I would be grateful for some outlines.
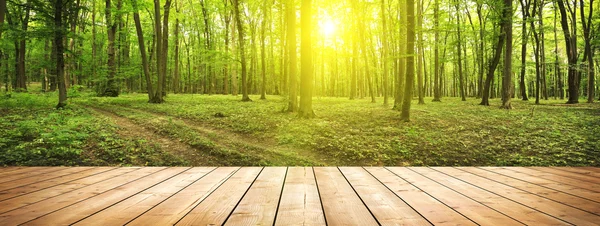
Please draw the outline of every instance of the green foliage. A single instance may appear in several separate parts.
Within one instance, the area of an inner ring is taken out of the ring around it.
[[[143,165],[185,165],[185,161],[142,140],[125,139],[116,133],[117,127],[113,125],[105,118],[100,118],[90,113],[88,109],[73,107],[61,110],[54,110],[52,106],[57,97],[50,94],[37,95],[13,93],[10,98],[4,97],[0,101],[0,165]]]
[[[597,135],[600,122],[597,118],[600,108],[597,104],[584,104],[574,107],[563,106],[560,100],[550,101],[545,105],[537,105],[527,102],[513,101],[515,109],[508,111],[499,109],[495,106],[485,107],[477,105],[478,101],[474,99],[463,102],[453,98],[445,98],[443,102],[420,105],[414,105],[411,113],[414,117],[410,124],[399,121],[399,113],[377,104],[372,104],[365,100],[349,101],[345,98],[320,98],[314,100],[314,110],[319,113],[317,119],[307,120],[297,118],[295,114],[282,113],[281,109],[286,103],[281,97],[269,96],[266,101],[251,103],[240,102],[238,97],[223,96],[169,95],[167,102],[160,105],[147,104],[143,93],[113,98],[95,98],[83,101],[87,104],[117,111],[127,117],[136,119],[140,125],[148,125],[172,138],[183,139],[188,143],[211,151],[216,158],[227,158],[229,163],[263,165],[307,164],[266,155],[267,150],[250,151],[240,146],[227,146],[220,149],[218,144],[200,142],[196,139],[210,138],[211,134],[200,133],[194,128],[193,123],[219,131],[224,131],[272,145],[272,152],[306,157],[309,164],[338,165],[421,165],[440,166],[477,165],[564,166],[600,165],[600,143]],[[221,113],[228,117],[213,117],[217,113]],[[236,151],[246,155],[230,155]],[[500,105],[499,100],[490,104]],[[261,163],[260,158],[269,160]],[[213,150],[231,150],[217,152]],[[158,116],[166,118],[158,120]]]

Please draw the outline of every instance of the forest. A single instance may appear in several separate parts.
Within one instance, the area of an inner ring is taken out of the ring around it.
[[[595,76],[600,70],[600,1],[588,0],[0,0],[0,165],[311,165],[476,166],[484,165],[555,166],[600,166],[600,95]]]

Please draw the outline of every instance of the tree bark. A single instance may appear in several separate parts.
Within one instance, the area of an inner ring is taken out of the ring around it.
[[[407,27],[407,31],[406,54],[407,54],[406,61],[406,75],[405,86],[404,90],[405,92],[402,106],[401,119],[406,122],[410,121],[410,110],[414,80],[415,72],[414,58],[415,48],[415,25],[414,4],[414,0],[406,0]]]
[[[440,76],[439,53],[439,49],[438,45],[439,39],[439,0],[434,0],[434,56],[434,91],[433,89],[434,95],[433,102],[439,102],[441,101],[441,97],[440,88],[441,87],[440,80]]]
[[[133,13],[137,36],[139,48],[141,56],[143,72],[145,77],[149,102],[152,102],[154,95],[150,72],[149,68],[149,64],[146,51],[143,33],[137,6],[136,1],[132,1],[133,3],[134,13]]]
[[[504,58],[503,66],[502,93],[502,104],[501,108],[506,109],[512,109],[511,101],[512,97],[512,62],[512,46],[513,42],[512,31],[513,33],[512,24],[512,14],[513,16],[512,7],[512,0],[504,0],[504,16],[505,24],[504,31],[506,38]]]
[[[54,23],[55,27],[54,36],[54,45],[56,49],[56,66],[57,76],[59,95],[59,100],[56,109],[64,108],[67,104],[67,92],[65,83],[64,70],[64,47],[63,42],[64,34],[63,21],[63,17],[62,13],[64,4],[63,5],[63,0],[56,0],[54,6]]]
[[[115,79],[117,70],[115,59],[116,55],[115,44],[117,25],[114,20],[112,15],[112,11],[111,0],[106,0],[105,14],[106,18],[108,40],[107,53],[108,57],[107,62],[108,70],[106,88],[102,91],[101,96],[113,97],[117,97],[119,94],[119,88],[117,84],[116,77]]]
[[[248,95],[248,85],[247,76],[246,61],[244,39],[244,32],[243,25],[241,21],[240,9],[239,2],[241,0],[233,0],[234,14],[236,22],[238,33],[238,42],[241,61],[242,84],[242,101],[246,102],[251,100]]]
[[[569,7],[569,14],[567,14],[563,0],[557,0],[558,5],[561,16],[561,26],[563,30],[564,40],[565,38],[566,51],[568,59],[568,99],[567,104],[575,104],[579,103],[579,93],[580,73],[578,70],[577,38],[576,33],[577,29],[575,25],[576,21],[576,13],[577,1],[574,1],[573,7]],[[570,27],[568,20],[570,16],[572,24]]]
[[[311,118],[315,116],[312,107],[313,77],[312,47],[312,36],[311,32],[312,26],[311,22],[312,20],[312,0],[302,0],[301,11],[301,64],[300,99],[300,104],[298,112],[299,117],[304,118]]]
[[[526,69],[527,44],[528,40],[527,21],[529,16],[530,0],[520,0],[522,12],[521,12],[523,20],[522,23],[522,30],[521,57],[520,80],[520,91],[523,101],[528,101],[528,97],[527,94],[525,81]]]
[[[466,101],[465,91],[464,84],[462,61],[462,56],[461,31],[460,26],[461,28],[460,22],[461,24],[460,15],[460,7],[459,2],[461,1],[457,1],[455,5],[456,11],[457,29],[457,33],[458,63],[459,83],[459,87],[461,99],[462,101]]]

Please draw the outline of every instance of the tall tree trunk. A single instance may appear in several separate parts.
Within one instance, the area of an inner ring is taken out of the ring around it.
[[[115,59],[116,56],[115,43],[117,24],[114,20],[112,15],[112,11],[111,0],[106,0],[106,5],[105,12],[107,28],[108,42],[107,52],[108,58],[107,62],[108,70],[107,81],[105,89],[102,91],[101,96],[113,97],[117,97],[119,94],[119,88],[117,84],[116,77],[115,79],[117,70]]]
[[[56,0],[54,3],[54,23],[55,27],[54,34],[54,45],[56,49],[56,66],[59,94],[59,100],[56,109],[64,108],[67,104],[67,92],[65,84],[64,69],[64,50],[63,41],[64,35],[63,20],[63,16],[62,14],[64,5],[62,0]]]
[[[163,55],[162,52],[163,51],[162,46],[162,33],[160,5],[160,0],[154,0],[154,39],[155,41],[153,53],[156,52],[156,63],[157,83],[157,88],[153,98],[150,102],[153,103],[163,103],[164,101],[162,94],[163,92],[163,87],[162,83],[164,74],[162,74],[162,68],[163,60],[161,59]],[[150,56],[150,61],[152,61],[151,58]]]
[[[248,85],[247,76],[246,61],[244,41],[244,32],[243,25],[241,21],[240,8],[239,4],[239,0],[233,0],[234,14],[236,22],[238,33],[238,42],[241,61],[242,85],[242,101],[251,101],[248,95]]]
[[[261,95],[260,99],[265,101],[266,97],[266,55],[265,44],[266,36],[265,34],[267,29],[266,26],[266,22],[268,18],[268,16],[264,16],[262,19],[261,24],[261,32],[260,36],[261,42],[261,73],[262,77],[261,92],[260,90]],[[268,15],[266,11],[267,11],[267,2],[269,2],[265,0],[262,5],[263,15]]]
[[[360,29],[359,31],[361,52],[362,50],[365,66],[365,76],[367,81],[368,91],[371,98],[371,103],[375,103],[376,102],[375,97],[375,93],[373,88],[372,77],[370,74],[369,61],[368,57],[366,44],[367,40],[367,38],[364,33],[364,29]],[[361,16],[364,20],[364,13],[361,13]],[[363,23],[361,27],[365,27]]]
[[[163,97],[165,97],[167,92],[167,84],[166,80],[167,70],[168,49],[169,31],[168,27],[169,23],[169,19],[171,3],[171,0],[167,0],[163,8],[164,8],[163,23],[162,27],[163,31],[162,32],[162,36],[158,36],[157,35],[158,39],[162,38],[162,47],[161,55],[157,55],[157,60],[162,60],[161,67],[159,68],[161,75],[160,77],[162,81],[160,83],[162,87],[159,94]],[[157,47],[159,46],[161,45],[157,45]]]
[[[555,40],[554,44],[555,62],[554,67],[555,65],[555,76],[557,80],[557,88],[558,92],[554,94],[559,96],[559,97],[562,101],[564,98],[564,89],[563,85],[562,76],[559,59],[558,52],[558,48],[557,27],[557,4],[558,3],[554,2],[554,30],[553,28],[554,34],[554,40]]]
[[[387,15],[385,12],[385,0],[381,0],[381,7],[382,29],[382,47],[381,51],[383,64],[383,70],[382,74],[383,80],[383,86],[382,93],[383,91],[384,103],[383,103],[386,107],[389,103],[389,95],[388,66],[388,52],[387,27]]]
[[[492,59],[489,63],[489,66],[487,76],[485,80],[482,98],[480,105],[489,106],[490,89],[492,81],[493,81],[495,72],[501,57],[502,52],[504,44],[505,37],[504,30],[505,29],[504,20],[501,21],[504,21],[500,23],[500,31],[498,36],[498,40],[495,47],[494,51],[494,55]]]
[[[288,61],[289,68],[288,72],[289,80],[289,98],[287,112],[293,112],[297,111],[298,106],[297,97],[297,87],[296,83],[297,79],[297,65],[296,32],[296,8],[294,0],[287,0],[286,8],[287,32]]]
[[[484,71],[484,63],[484,26],[482,12],[482,1],[477,1],[477,9],[479,25],[479,38],[478,42],[479,46],[477,53],[478,52],[477,56],[479,60],[479,67],[478,74],[479,72],[478,84],[479,82],[478,96],[481,97],[483,96],[483,89],[484,84],[483,77],[485,72]]]
[[[414,0],[406,0],[407,27],[407,31],[406,54],[407,54],[406,61],[406,76],[404,92],[404,98],[402,106],[401,119],[404,121],[410,121],[410,110],[414,80],[415,72],[414,58],[415,46],[415,25],[414,4]]]
[[[395,100],[393,108],[395,110],[402,111],[403,97],[407,84],[405,84],[406,72],[406,62],[408,53],[406,49],[407,47],[407,15],[401,15],[400,22],[399,40],[398,57],[398,72],[396,80],[395,95]],[[399,4],[400,12],[407,12],[407,6],[406,0],[401,0]]]
[[[520,81],[519,85],[522,98],[523,101],[527,101],[528,99],[525,82],[526,68],[527,44],[528,40],[527,21],[529,16],[529,12],[530,4],[531,0],[520,0],[522,12],[521,12],[523,20],[522,23],[522,29],[521,52],[521,60],[520,77]]]
[[[423,20],[422,16],[423,8],[423,0],[418,0],[417,7],[418,7],[417,11],[417,30],[418,34],[417,38],[418,53],[417,58],[417,65],[418,89],[418,94],[419,100],[418,104],[425,104],[424,100],[425,88],[423,85],[423,58],[424,54],[422,28],[422,24]]]
[[[149,68],[149,64],[146,51],[143,33],[137,6],[137,1],[132,1],[133,3],[134,13],[133,13],[136,30],[138,41],[139,48],[142,61],[142,65],[144,76],[145,77],[149,102],[152,102],[155,95],[153,89],[152,81]]]
[[[224,45],[225,55],[228,56],[229,54],[230,49],[229,42],[229,28],[231,20],[231,14],[230,12],[228,3],[231,1],[228,0],[223,0],[224,6],[224,11],[223,16],[225,33],[224,31],[224,41],[225,47]],[[226,95],[229,93],[229,79],[230,63],[226,62],[223,68],[223,94]]]
[[[588,17],[586,18],[584,10],[584,1],[580,0],[580,6],[581,4],[580,11],[581,19],[585,42],[584,57],[583,61],[585,62],[587,59],[587,73],[588,77],[587,92],[587,103],[594,103],[595,86],[594,69],[595,71],[593,58],[594,56],[594,52],[592,48],[592,34],[591,34],[593,23],[592,24],[593,8],[593,0],[589,0],[589,8]]]
[[[574,1],[574,5],[571,7],[569,7],[569,14],[567,14],[563,0],[557,0],[561,16],[561,25],[565,41],[567,57],[568,57],[568,99],[567,104],[575,104],[579,103],[579,93],[580,73],[578,70],[577,38],[577,34],[576,33],[577,29],[575,25],[576,23],[576,15],[577,1]],[[569,16],[572,24],[570,26],[568,20]]]
[[[441,100],[441,95],[440,91],[441,91],[440,87],[441,87],[440,81],[441,81],[440,75],[439,54],[439,49],[438,45],[439,39],[439,0],[434,0],[434,91],[433,89],[434,95],[433,102],[440,102]]]
[[[27,90],[26,63],[26,45],[27,41],[25,35],[20,35],[18,41],[17,60],[16,83],[15,90],[18,92]],[[30,16],[30,6],[29,2],[26,2],[26,9],[24,13],[24,18],[21,18],[21,32],[26,33],[28,29],[29,20]]]
[[[179,93],[180,91],[180,62],[179,64],[180,56],[180,46],[179,33],[180,27],[179,22],[179,18],[177,17],[175,22],[174,41],[175,46],[174,55],[174,69],[172,85],[172,89],[175,94]],[[179,13],[179,6],[176,1],[176,11],[178,15]]]
[[[512,46],[513,42],[512,31],[513,33],[512,24],[512,14],[513,16],[512,7],[512,0],[504,0],[504,16],[503,20],[505,21],[504,27],[504,31],[506,38],[504,58],[503,66],[502,93],[502,104],[501,108],[506,109],[512,109],[511,101],[512,97],[512,68]]]
[[[459,87],[461,98],[462,101],[466,101],[466,99],[464,85],[463,71],[462,64],[462,56],[461,31],[460,26],[461,28],[460,11],[460,7],[459,2],[458,0],[455,4],[456,11],[457,29],[457,33],[458,63],[459,83]]]
[[[312,0],[302,0],[301,11],[301,64],[300,99],[300,103],[298,113],[299,117],[304,118],[311,118],[315,116],[312,107],[313,77],[312,46],[311,34],[312,24]]]

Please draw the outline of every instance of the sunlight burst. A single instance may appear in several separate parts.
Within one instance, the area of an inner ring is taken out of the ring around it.
[[[321,24],[321,28],[322,32],[325,36],[331,36],[335,31],[336,26],[335,26],[334,22],[330,20],[327,20]]]

